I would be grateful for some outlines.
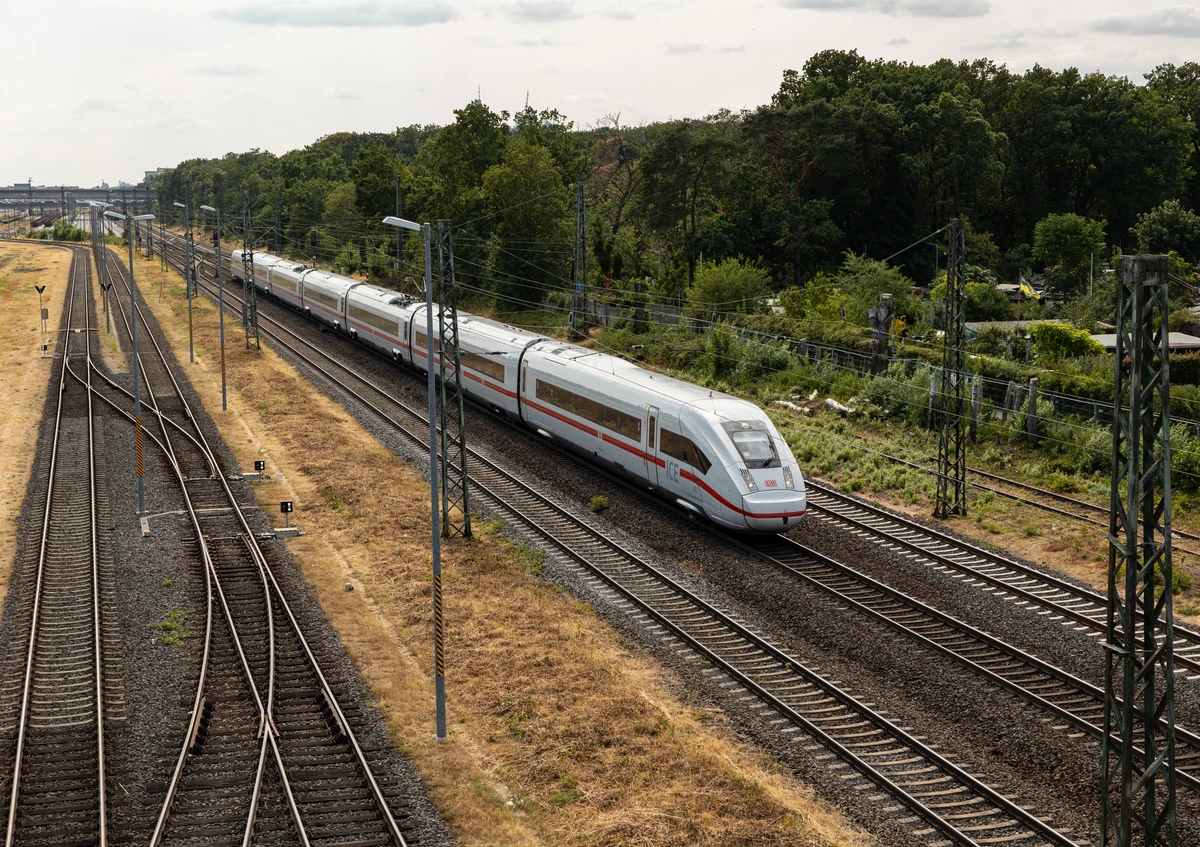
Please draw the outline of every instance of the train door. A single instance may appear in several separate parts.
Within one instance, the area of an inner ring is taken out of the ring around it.
[[[658,486],[659,481],[658,476],[659,466],[657,460],[658,456],[657,443],[657,423],[659,416],[658,407],[647,405],[644,410],[643,421],[643,447],[645,455],[645,473],[647,481],[652,485]]]

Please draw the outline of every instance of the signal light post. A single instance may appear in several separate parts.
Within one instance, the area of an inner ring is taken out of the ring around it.
[[[426,310],[427,364],[431,515],[435,653],[435,714],[436,736],[440,741],[446,739],[446,718],[444,660],[444,629],[440,540],[440,523],[438,487],[439,471],[438,463],[437,418],[434,361],[431,228],[429,224],[420,224],[393,216],[387,216],[382,223],[402,229],[421,232],[424,242]]]
[[[131,233],[131,226],[142,220],[153,220],[155,215],[149,214],[130,217],[107,209],[105,216],[125,221],[129,255],[130,324],[133,364],[135,437],[138,493],[138,514],[145,514],[144,464],[143,451],[143,429],[141,415],[140,370],[137,341],[137,324],[136,291],[134,279],[133,240]]]

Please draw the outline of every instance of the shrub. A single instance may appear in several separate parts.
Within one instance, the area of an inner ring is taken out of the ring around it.
[[[592,497],[589,503],[589,509],[596,514],[604,511],[609,507],[609,502],[606,496],[598,495]]]
[[[1039,364],[1057,362],[1063,359],[1104,354],[1104,348],[1091,338],[1090,334],[1085,330],[1064,324],[1052,323],[1041,323],[1030,326],[1029,331],[1033,338],[1036,358]]]

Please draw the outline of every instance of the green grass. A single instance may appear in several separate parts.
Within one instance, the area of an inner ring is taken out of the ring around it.
[[[177,646],[193,634],[184,624],[184,618],[192,612],[188,610],[176,609],[169,612],[163,620],[146,625],[155,630],[164,646]]]

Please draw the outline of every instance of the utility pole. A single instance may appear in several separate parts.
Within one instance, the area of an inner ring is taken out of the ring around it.
[[[440,352],[441,409],[440,416],[442,452],[442,535],[448,538],[458,535],[471,537],[466,437],[458,335],[457,297],[450,220],[437,220],[437,248],[439,267],[438,289],[440,332]]]
[[[219,322],[222,410],[227,411],[226,368],[225,360],[224,295],[224,286],[222,268],[221,229],[220,209],[206,205],[202,205],[200,210],[213,212],[216,216],[215,244],[216,252],[216,273],[218,281],[218,302]]]
[[[394,284],[396,288],[400,289],[401,277],[403,240],[407,231],[397,226],[395,236],[396,240],[394,268]],[[400,183],[400,174],[395,174],[395,217],[399,219],[403,217],[401,184]]]
[[[571,309],[568,328],[570,339],[583,338],[584,333],[582,329],[583,295],[586,283],[586,224],[585,183],[581,181],[577,182],[576,210],[576,230],[574,252],[574,274]]]
[[[175,201],[174,206],[184,209],[185,221],[185,285],[187,294],[189,338],[189,362],[194,362],[194,345],[193,332],[192,273],[193,269],[192,252],[192,233],[190,223],[190,210],[188,204]]]
[[[1170,443],[1168,341],[1168,268],[1166,255],[1122,256],[1118,280],[1108,585],[1104,725],[1102,737],[1102,847],[1173,847],[1177,844],[1173,641]]]
[[[243,322],[246,338],[246,348],[260,349],[256,301],[256,288],[254,280],[253,241],[251,231],[251,219],[249,205],[248,189],[244,194],[243,273]]]
[[[966,513],[966,404],[964,278],[965,239],[963,221],[954,217],[949,224],[949,254],[947,268],[947,287],[945,303],[945,331],[943,347],[943,364],[940,376],[939,404],[938,471],[935,516],[940,518]]]

